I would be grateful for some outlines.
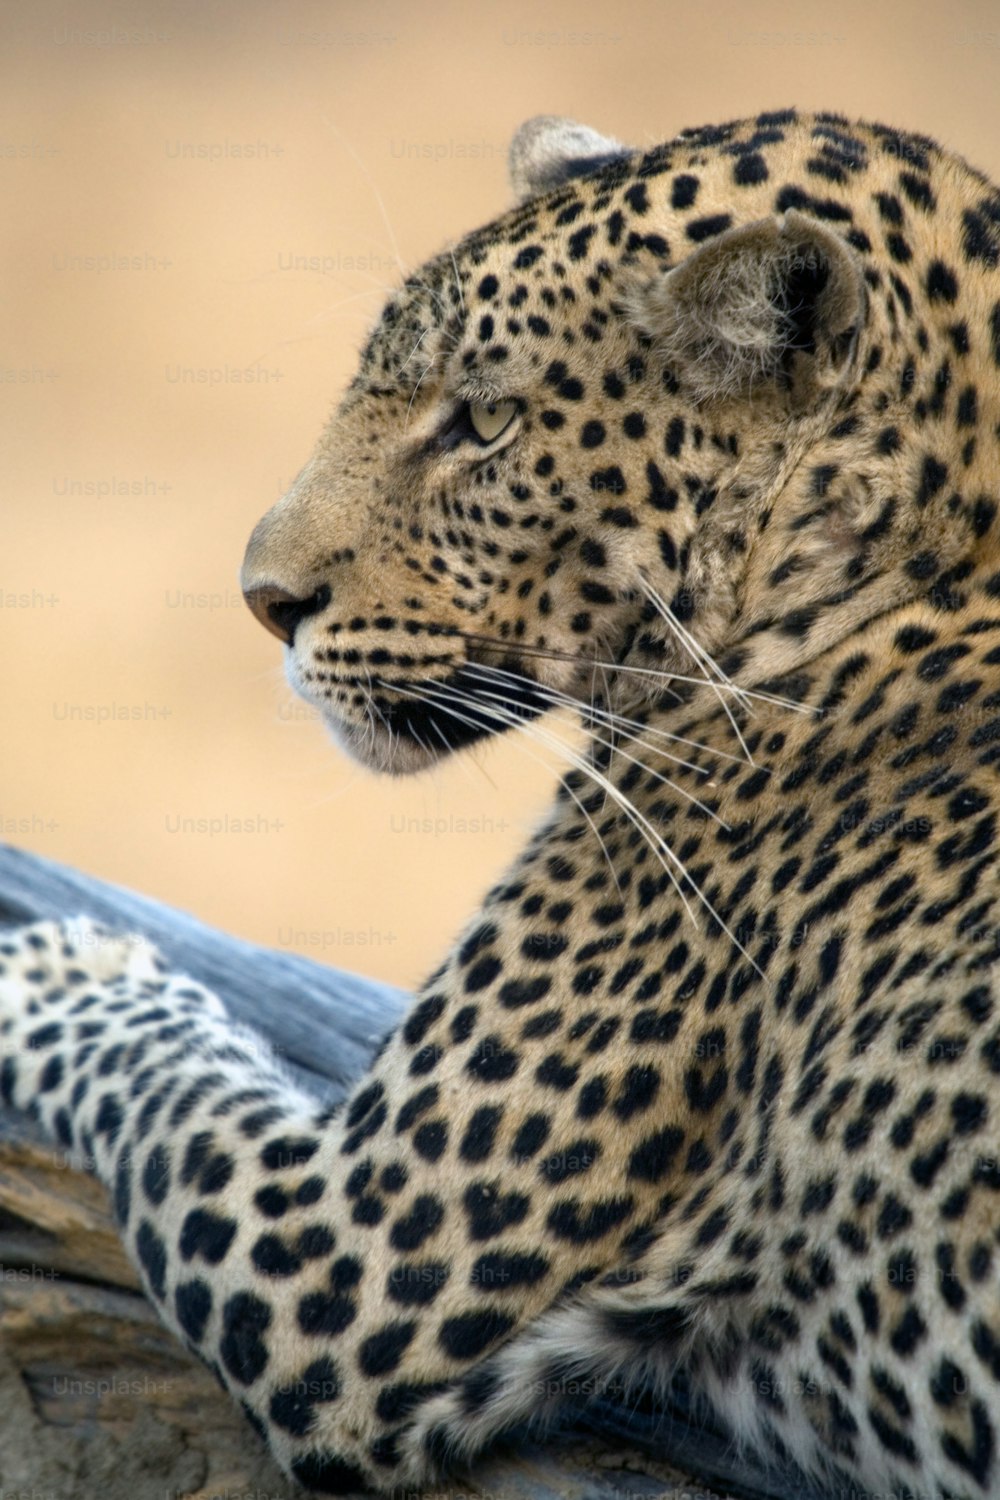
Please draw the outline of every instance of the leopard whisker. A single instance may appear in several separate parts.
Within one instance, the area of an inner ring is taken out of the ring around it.
[[[716,812],[692,793],[680,786],[668,776],[655,770],[644,761],[640,760],[615,744],[613,740],[606,740],[591,728],[590,732],[593,740],[609,749],[614,754],[619,754],[657,780],[666,785],[693,804],[728,831],[731,827]],[[700,768],[671,756],[665,756],[690,769],[700,773]],[[649,749],[653,753],[659,753],[655,747],[644,745],[636,736],[630,735],[626,737],[637,741],[641,748]],[[487,697],[494,699],[498,693],[502,694],[502,688],[497,688],[493,694],[487,689],[483,690]],[[542,688],[543,697],[547,691]],[[480,701],[477,696],[476,703]]]
[[[413,403],[416,397],[422,382],[430,372],[433,367],[433,362],[429,362],[418,378],[411,393],[404,419],[404,428],[407,427],[412,409]]]
[[[464,316],[466,310],[463,291],[454,250],[450,245],[449,252],[453,268],[456,288],[458,295],[460,308]]]
[[[668,876],[691,919],[697,925],[692,909],[677,877],[663,858],[664,853],[680,870],[682,876],[690,885],[707,911],[761,978],[766,976],[714,907],[706,894],[689,873],[683,863],[649,821],[619,789],[606,776],[568,747],[560,746],[561,750],[575,767],[593,780],[609,795],[643,835]],[[490,706],[482,704],[479,698],[446,684],[421,684],[425,694],[429,688],[442,689],[474,707],[479,711],[495,712]],[[447,702],[441,704],[439,695],[437,701],[448,712]],[[534,726],[538,735],[543,736],[540,726]]]
[[[641,587],[647,598],[675,636],[696,662],[701,664],[710,673],[714,674],[717,681],[709,683],[728,717],[738,741],[744,750],[745,758],[751,766],[755,763],[733,713],[719,691],[720,685],[735,691],[740,707],[749,712],[749,702],[743,691],[734,685],[714,660],[676,618],[667,603],[644,575],[640,575]]]
[[[518,643],[516,649],[518,655],[537,659],[568,662],[580,667],[604,668],[608,670],[701,687],[711,686],[721,691],[728,691],[749,699],[763,702],[798,713],[815,715],[821,712],[816,706],[805,704],[768,692],[738,686],[727,681],[714,684],[704,677],[696,677],[660,669],[641,667],[634,664],[587,658],[559,650],[524,646]],[[463,630],[455,631],[456,636],[484,647],[500,650],[509,656],[512,650],[512,642]]]
[[[681,787],[668,776],[655,770],[647,764],[616,745],[613,740],[607,740],[591,729],[590,733],[593,741],[606,747],[612,752],[620,755],[632,764],[637,766],[660,783],[666,785],[690,802],[728,831],[730,827],[717,813],[693,794]],[[487,697],[495,696],[485,690]],[[479,703],[478,697],[474,700]]]
[[[651,744],[644,736],[649,735],[676,744],[681,744],[734,763],[743,764],[743,758],[691,739],[662,730],[623,715],[614,710],[599,707],[594,699],[585,707],[576,698],[560,689],[535,683],[535,690],[550,701],[554,707],[565,707],[583,713],[584,719],[593,718],[604,721],[610,730],[616,730],[642,747],[698,774],[707,775],[705,768],[672,753],[660,746]],[[505,678],[516,682],[520,680],[519,674],[510,670],[481,663],[469,663],[468,670],[494,677]]]
[[[390,242],[392,254],[401,277],[406,277],[406,269],[399,250],[399,245],[383,197],[372,172],[348,136],[332,121],[324,115],[323,123],[337,138],[351,156],[365,181],[374,199]]]
[[[551,771],[551,766],[529,750],[523,741],[526,737],[544,745],[550,741],[539,733],[539,726],[517,719],[515,715],[501,716],[499,710],[490,705],[476,704],[480,712],[484,710],[494,715],[504,727],[519,728],[525,732],[525,736],[518,736],[515,741],[521,751],[547,771]],[[621,888],[616,869],[602,837],[590,814],[574,790],[563,782],[565,789],[589,825],[605,857],[617,892],[621,896]],[[446,703],[438,705],[466,725],[475,727],[476,721]],[[427,698],[417,692],[396,688],[395,691],[418,702],[426,702]]]

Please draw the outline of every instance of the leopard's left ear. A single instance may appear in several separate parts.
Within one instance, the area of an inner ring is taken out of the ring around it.
[[[699,401],[776,393],[796,411],[805,411],[826,393],[847,383],[855,369],[859,337],[867,316],[868,301],[860,258],[844,239],[807,214],[791,209],[785,214],[728,230],[692,252],[679,266],[632,290],[627,299],[628,312]]]
[[[508,157],[511,183],[519,200],[525,200],[555,188],[571,178],[594,170],[629,153],[628,149],[616,140],[567,118],[543,115],[530,119],[519,128],[512,140]]]

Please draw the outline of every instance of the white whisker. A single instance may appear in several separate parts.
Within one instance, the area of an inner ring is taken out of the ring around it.
[[[603,852],[618,894],[622,894],[616,869],[601,835],[589,813],[576,793],[564,782],[566,790],[590,826]],[[535,739],[537,743],[545,744],[546,740],[537,733],[538,726],[519,720],[515,715],[503,716],[496,709],[489,710],[504,727],[517,727],[526,731],[527,737]],[[476,721],[449,705],[440,705],[460,721],[471,727],[478,727]],[[530,752],[524,744],[523,738],[519,736],[516,741],[524,754],[550,772],[552,767]],[[426,702],[419,692],[396,688],[395,691],[418,702]]]
[[[726,680],[713,685],[710,680],[661,669],[642,667],[633,664],[586,658],[553,649],[540,649],[518,645],[517,651],[520,656],[569,662],[579,667],[603,668],[628,675],[636,675],[694,686],[714,686],[721,691],[729,691],[742,697],[764,702],[803,714],[817,714],[821,711],[816,707],[784,698],[779,695],[738,686]],[[483,647],[501,650],[509,656],[511,652],[511,643],[462,630],[462,637]]]
[[[749,706],[748,699],[742,689],[735,687],[714,660],[676,618],[667,603],[645,577],[641,575],[640,582],[644,593],[657,612],[694,660],[717,678],[717,682],[708,682],[725,711],[749,764],[755,764],[734,716],[728,705],[719,692],[719,687],[722,686],[736,693],[740,706],[747,710]]]
[[[667,785],[728,831],[730,827],[717,813],[693,794],[681,787],[669,777],[655,770],[620,747],[616,747],[613,740],[607,740],[591,729],[592,739],[610,750],[613,756],[616,752],[632,764],[637,766],[662,784]],[[487,689],[483,689],[486,697],[495,698],[499,694],[501,703],[505,701],[502,694],[502,689],[497,689],[495,694]],[[481,700],[477,697],[473,700],[478,704]]]
[[[405,267],[399,252],[399,246],[389,218],[383,198],[372,173],[351,142],[346,136],[334,123],[324,116],[322,121],[338,138],[349,153],[362,173],[373,195],[391,244],[393,257],[396,262],[400,275],[405,276]]]
[[[649,741],[645,736],[651,736],[674,744],[686,746],[737,764],[743,764],[743,758],[628,717],[614,710],[599,708],[593,700],[587,705],[560,689],[533,682],[533,689],[547,698],[555,706],[569,708],[605,723],[638,745],[698,774],[707,775],[706,769]],[[523,683],[524,677],[511,670],[480,663],[468,663],[468,669],[478,673]]]
[[[465,309],[464,296],[456,259],[453,248],[449,247],[449,252],[453,267],[456,287],[458,294],[460,308],[463,314],[465,314]]]
[[[411,394],[404,420],[404,429],[408,424],[413,403],[423,380],[433,367],[431,363],[428,364],[418,379]]]
[[[673,885],[691,920],[696,923],[694,913],[677,876],[667,863],[667,859],[680,870],[681,877],[688,882],[706,910],[756,972],[763,978],[763,972],[716,910],[706,894],[690,875],[683,863],[650,822],[612,781],[589,762],[535,725],[536,737],[541,741],[552,741],[569,762],[604,790],[643,836]],[[490,705],[484,705],[481,699],[449,683],[420,683],[421,692],[413,695],[439,705],[444,711],[458,713],[452,705],[455,699],[472,707],[480,716],[485,710],[506,725],[510,720]],[[520,728],[522,721],[515,715],[510,715]]]

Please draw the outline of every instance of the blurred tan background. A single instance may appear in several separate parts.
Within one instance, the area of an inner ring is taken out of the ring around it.
[[[0,837],[156,896],[255,940],[411,985],[419,981],[540,814],[551,775],[511,740],[412,781],[383,781],[347,764],[283,684],[277,643],[253,623],[237,595],[237,570],[248,531],[303,464],[401,261],[408,268],[506,206],[505,145],[520,120],[538,112],[570,113],[628,141],[649,145],[683,127],[792,104],[860,114],[932,133],[1000,177],[1000,14],[994,0],[955,0],[945,8],[901,0],[801,0],[794,6],[731,0],[548,0],[469,5],[468,0],[56,5],[0,5],[0,49],[2,546],[0,550]]]

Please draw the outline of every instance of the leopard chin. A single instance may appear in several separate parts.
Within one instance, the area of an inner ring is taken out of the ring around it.
[[[442,677],[387,684],[376,678],[363,691],[364,709],[347,714],[331,706],[329,684],[313,685],[302,673],[292,652],[287,653],[286,676],[292,689],[318,710],[336,745],[365,768],[394,775],[407,775],[426,768],[466,748],[530,722],[552,708],[552,694],[507,657],[505,666],[493,669],[467,664]]]

